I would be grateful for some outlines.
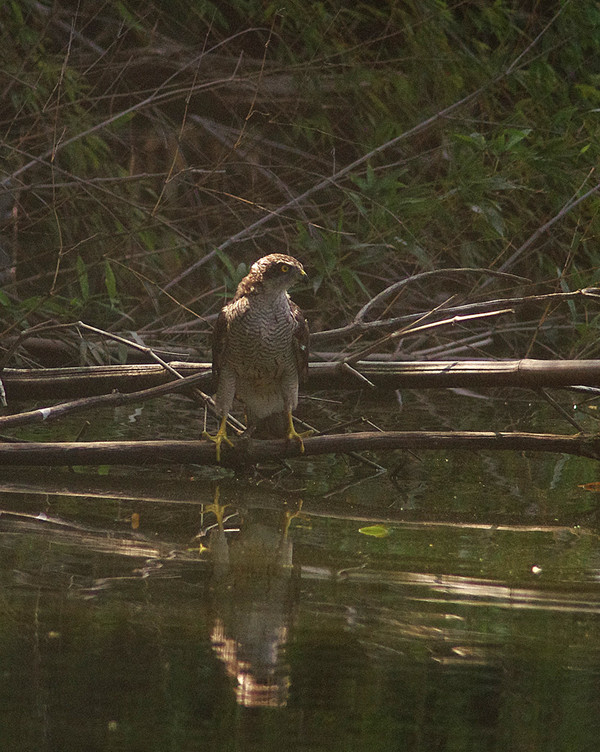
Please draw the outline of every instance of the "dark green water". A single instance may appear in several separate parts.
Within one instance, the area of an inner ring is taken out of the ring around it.
[[[353,459],[331,458],[294,462],[289,470],[240,478],[201,468],[125,469],[43,472],[37,469],[0,471],[0,631],[0,718],[1,750],[457,750],[597,750],[600,736],[600,554],[596,495],[578,487],[599,477],[598,463],[570,456],[462,453],[377,456],[389,472],[369,479],[374,470]],[[540,405],[494,405],[442,395],[409,405],[402,414],[404,427],[508,427],[540,429],[554,420]],[[114,435],[152,435],[158,413],[145,408],[145,415],[112,414]],[[161,429],[166,436],[188,431],[173,410]],[[91,438],[106,437],[107,416],[94,423]]]

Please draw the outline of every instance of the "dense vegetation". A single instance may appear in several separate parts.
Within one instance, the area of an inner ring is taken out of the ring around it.
[[[147,342],[173,343],[210,331],[210,319],[256,257],[277,250],[299,256],[309,271],[312,286],[296,293],[316,331],[345,323],[375,294],[396,280],[421,271],[457,267],[480,267],[520,274],[528,280],[442,273],[407,286],[390,311],[425,311],[459,292],[454,302],[574,289],[597,284],[600,197],[593,191],[600,148],[600,7],[590,0],[552,2],[412,0],[362,3],[288,1],[284,7],[255,0],[106,0],[9,0],[0,6],[2,151],[0,193],[3,337],[40,323],[78,320],[113,330],[137,330]],[[554,325],[544,329],[548,313],[537,307],[500,327],[493,355],[533,352],[591,356],[597,354],[595,318],[597,306],[571,303],[552,313]]]

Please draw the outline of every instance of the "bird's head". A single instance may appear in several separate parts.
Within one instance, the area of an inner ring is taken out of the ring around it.
[[[256,292],[266,292],[270,294],[283,293],[299,280],[307,276],[301,263],[296,259],[290,256],[282,254],[271,254],[258,260],[253,264],[247,277],[252,279],[253,287]]]

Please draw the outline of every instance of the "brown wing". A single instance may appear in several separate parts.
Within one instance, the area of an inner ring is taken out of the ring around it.
[[[292,313],[296,323],[293,342],[295,359],[299,377],[299,382],[302,383],[306,380],[308,373],[309,349],[309,326],[300,308],[294,302],[290,300],[290,305]]]
[[[215,384],[215,389],[218,382],[220,372],[222,367],[223,359],[226,347],[228,330],[226,316],[222,309],[217,319],[214,327],[212,341],[212,371]]]

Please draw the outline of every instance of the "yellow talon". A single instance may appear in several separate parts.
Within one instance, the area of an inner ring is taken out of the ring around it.
[[[224,529],[223,522],[225,512],[227,505],[220,503],[220,488],[218,485],[215,490],[214,498],[212,503],[204,505],[203,510],[206,513],[211,512],[215,515],[218,529],[222,531]]]
[[[301,518],[305,520],[309,520],[309,517],[301,512],[303,504],[303,500],[299,498],[297,509],[293,512],[285,511],[284,517],[283,534],[283,538],[287,537],[290,525],[292,520],[297,518]]]
[[[216,446],[216,456],[217,462],[220,462],[221,454],[221,445],[224,441],[230,447],[234,446],[232,442],[227,435],[227,415],[225,415],[221,421],[217,434],[213,436],[206,431],[203,432],[202,437],[214,442]]]
[[[287,441],[293,440],[299,442],[300,446],[300,453],[304,453],[305,450],[303,442],[303,438],[312,434],[312,431],[308,431],[301,434],[296,431],[293,422],[292,412],[288,410],[288,422]]]

